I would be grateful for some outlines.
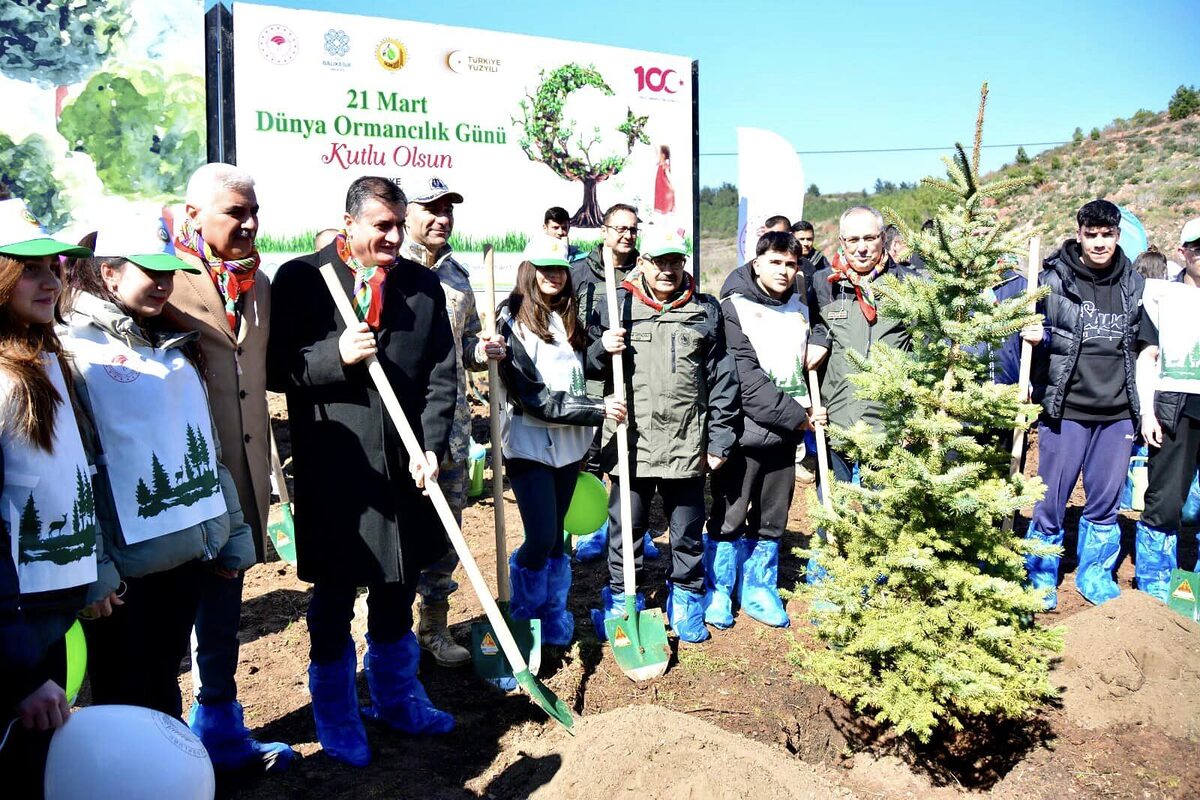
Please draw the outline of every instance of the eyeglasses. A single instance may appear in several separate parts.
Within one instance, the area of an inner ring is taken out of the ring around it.
[[[1188,242],[1181,245],[1181,248],[1195,252],[1200,252],[1200,240],[1195,240],[1197,241]]]
[[[606,225],[605,227],[614,232],[620,237],[627,235],[634,236],[636,237],[639,232],[639,228],[636,226],[610,226]]]
[[[875,234],[861,237],[852,237],[848,238],[842,237],[842,242],[847,246],[852,248],[861,243],[872,245],[882,238],[882,234]]]

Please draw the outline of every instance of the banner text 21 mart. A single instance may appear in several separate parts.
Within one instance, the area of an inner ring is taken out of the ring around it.
[[[585,246],[600,239],[600,215],[617,201],[634,205],[645,224],[671,224],[693,240],[693,62],[683,57],[596,45],[405,21],[239,3],[234,6],[235,122],[237,162],[255,177],[260,205],[260,246],[268,263],[311,251],[315,232],[342,224],[346,188],[357,177],[370,174],[399,179],[405,187],[434,174],[465,199],[455,210],[453,245],[462,264],[478,267],[485,244],[497,248],[498,282],[508,286],[527,238],[540,230],[546,208],[560,205],[572,215],[572,243]]]

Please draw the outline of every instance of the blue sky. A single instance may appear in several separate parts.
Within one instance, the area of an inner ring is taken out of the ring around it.
[[[734,152],[736,126],[763,127],[783,135],[800,151],[931,147],[971,141],[980,84],[987,79],[990,90],[985,142],[1015,146],[985,150],[985,168],[1013,160],[1016,144],[1066,140],[1078,125],[1086,131],[1142,109],[1163,110],[1178,84],[1200,84],[1200,5],[1197,0],[989,2],[790,2],[693,0],[585,2],[505,2],[468,0],[423,4],[369,0],[290,0],[276,5],[372,15],[520,33],[686,55],[700,60],[701,185],[736,181],[736,157],[715,154]],[[802,155],[807,180],[825,192],[871,189],[876,179],[910,181],[940,171],[938,151]]]

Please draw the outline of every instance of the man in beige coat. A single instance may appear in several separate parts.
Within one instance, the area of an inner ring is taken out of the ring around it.
[[[255,246],[258,206],[252,177],[233,166],[216,163],[200,167],[188,182],[183,218],[175,237],[176,255],[201,270],[198,274],[181,274],[164,314],[183,329],[197,331],[210,403],[226,466],[234,480],[247,523],[252,527],[258,559],[263,558],[269,501],[269,418],[265,393],[266,353],[269,329],[270,283],[258,269],[259,257]],[[193,684],[197,695],[188,720],[219,771],[259,766],[267,770],[285,768],[297,755],[284,743],[256,743],[244,724],[235,681],[243,574],[213,571],[204,582],[193,633]]]

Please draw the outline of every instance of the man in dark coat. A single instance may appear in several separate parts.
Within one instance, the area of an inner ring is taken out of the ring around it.
[[[349,629],[357,587],[368,585],[368,650],[364,661],[372,702],[366,715],[408,733],[445,733],[454,727],[453,717],[432,707],[416,675],[420,652],[413,631],[411,610],[420,569],[444,553],[446,541],[433,508],[421,489],[437,479],[437,467],[447,453],[457,394],[454,344],[444,293],[434,272],[399,256],[406,200],[398,185],[384,178],[362,177],[348,190],[344,230],[323,251],[283,264],[273,282],[275,321],[269,347],[268,371],[271,389],[286,392],[294,461],[298,574],[315,585],[307,616],[311,640],[309,678],[318,738],[329,756],[360,767],[371,758],[354,688],[356,656]],[[425,463],[411,463],[363,363],[377,355],[425,452]],[[346,329],[318,268],[329,262],[362,321]]]
[[[1077,212],[1078,234],[1045,260],[1038,283],[1051,291],[1037,306],[1045,321],[1045,329],[1033,328],[1026,338],[1041,345],[1036,349],[1032,365],[1034,386],[1045,387],[1038,430],[1039,476],[1047,487],[1044,497],[1034,508],[1027,537],[1061,546],[1064,538],[1063,522],[1067,503],[1082,471],[1086,499],[1078,531],[1079,564],[1075,576],[1076,587],[1088,602],[1099,604],[1120,594],[1112,573],[1119,555],[1120,539],[1117,514],[1137,423],[1135,369],[1138,335],[1138,312],[1145,283],[1119,247],[1121,211],[1107,200],[1093,200]],[[1046,590],[1046,610],[1056,608],[1059,556],[1027,556],[1026,567],[1033,587]]]

